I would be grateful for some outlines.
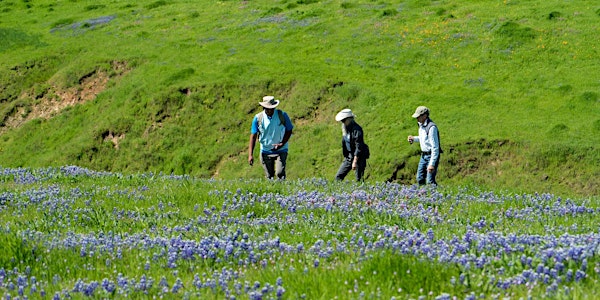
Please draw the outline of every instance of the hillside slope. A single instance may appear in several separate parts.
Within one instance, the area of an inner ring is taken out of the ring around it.
[[[262,177],[260,167],[247,167],[246,152],[251,117],[259,111],[258,100],[268,93],[282,100],[281,108],[289,113],[296,125],[289,161],[289,178],[333,177],[341,159],[339,124],[332,119],[338,110],[352,107],[373,151],[367,171],[368,180],[413,182],[418,150],[404,141],[407,135],[416,133],[416,123],[410,116],[417,105],[428,105],[440,129],[445,149],[439,179],[442,184],[472,185],[513,190],[598,195],[600,183],[600,65],[599,58],[600,6],[596,1],[451,1],[327,1],[307,0],[205,1],[163,0],[144,2],[71,0],[66,2],[46,1],[0,1],[0,165],[14,167],[73,165],[119,172],[161,172],[220,178]]]

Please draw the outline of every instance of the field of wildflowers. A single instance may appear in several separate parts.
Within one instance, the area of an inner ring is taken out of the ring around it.
[[[250,299],[464,299],[593,298],[600,267],[596,253],[599,249],[598,208],[594,199],[566,199],[550,194],[504,194],[471,190],[431,189],[387,183],[341,183],[318,179],[291,180],[286,182],[270,182],[262,180],[211,180],[151,173],[131,175],[93,171],[73,165],[59,168],[25,169],[0,168],[0,294],[4,299],[157,298]]]

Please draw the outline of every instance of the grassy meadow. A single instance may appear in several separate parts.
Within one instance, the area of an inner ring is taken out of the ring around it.
[[[259,179],[218,180],[150,173],[131,175],[94,171],[79,167],[66,166],[58,168],[0,168],[0,295],[5,299],[386,299],[595,299],[597,282],[600,276],[598,222],[599,204],[591,199],[569,199],[550,194],[500,194],[472,189],[433,189],[390,183],[339,183],[316,178],[269,182]]]
[[[86,1],[80,0],[58,1],[0,0],[0,164],[7,167],[39,167],[76,165],[100,171],[123,172],[151,172],[221,179],[262,178],[262,169],[247,166],[247,146],[251,117],[260,110],[257,102],[267,93],[278,97],[295,124],[288,169],[289,179],[332,178],[341,160],[339,125],[333,119],[336,112],[349,106],[357,115],[373,153],[366,174],[371,182],[390,181],[405,184],[413,184],[419,149],[406,143],[406,136],[417,132],[416,122],[410,116],[417,105],[427,105],[440,129],[444,152],[438,182],[452,186],[467,185],[517,192],[548,192],[582,196],[599,194],[600,88],[599,45],[600,5],[595,1],[370,1],[264,0],[242,1]]]
[[[600,185],[600,42],[600,5],[597,1],[531,0],[478,1],[264,0],[236,1],[0,0],[0,296],[6,299],[166,298],[199,299],[595,299],[600,270],[598,224]],[[263,95],[275,95],[294,123],[286,182],[266,182],[260,166],[247,165],[247,147],[251,120]],[[406,136],[417,133],[416,121],[410,117],[418,105],[427,105],[440,129],[443,152],[437,190],[413,185],[420,149],[406,142]],[[333,116],[344,107],[354,110],[372,152],[364,183],[331,181],[341,161],[340,128]]]

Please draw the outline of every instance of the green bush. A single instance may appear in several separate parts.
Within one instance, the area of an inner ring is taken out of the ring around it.
[[[155,9],[168,4],[166,1],[162,0],[158,0],[158,1],[153,2],[145,6],[146,9]]]

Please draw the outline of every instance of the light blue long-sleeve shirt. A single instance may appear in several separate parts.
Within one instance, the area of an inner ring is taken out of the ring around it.
[[[429,133],[426,132],[426,128],[428,124],[432,120],[427,119],[423,124],[419,123],[418,137],[414,137],[414,142],[419,142],[422,152],[431,152],[431,158],[429,162],[429,166],[434,166],[439,159],[440,155],[440,146],[439,135],[437,126],[433,126],[429,129]]]

